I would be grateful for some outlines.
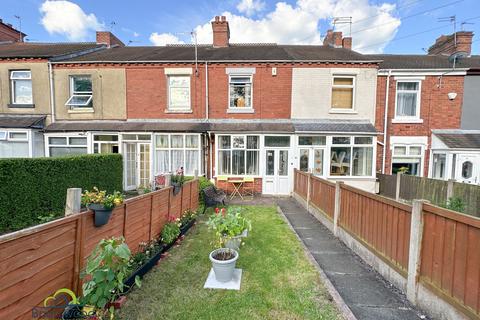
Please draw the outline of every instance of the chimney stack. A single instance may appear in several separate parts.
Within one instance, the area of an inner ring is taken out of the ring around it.
[[[229,45],[230,32],[229,27],[228,21],[227,21],[225,16],[216,16],[214,21],[212,22],[213,38],[213,46],[216,47],[228,47]]]
[[[99,44],[105,44],[109,47],[115,46],[119,46],[121,47],[125,46],[123,42],[117,38],[114,34],[108,31],[97,31],[96,34],[96,43]]]
[[[457,53],[462,53],[471,56],[471,48],[473,36],[473,32],[469,31],[460,31],[455,34],[447,35],[442,35],[436,39],[436,42],[428,50],[428,55],[446,55],[450,56]],[[456,34],[456,40],[454,39]]]
[[[343,48],[351,50],[352,48],[352,38],[350,37],[343,37],[342,32],[329,29],[324,39],[323,44],[323,45],[328,46],[326,45],[331,46],[335,48]]]
[[[0,20],[0,42],[23,42],[26,35],[22,32],[16,29],[12,26],[12,24],[4,22],[1,18]]]

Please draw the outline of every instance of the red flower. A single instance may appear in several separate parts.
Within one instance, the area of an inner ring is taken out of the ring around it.
[[[215,207],[215,212],[217,216],[220,210],[218,207],[216,209]]]
[[[221,210],[223,217],[227,216],[226,215],[226,210],[227,209],[223,208]]]

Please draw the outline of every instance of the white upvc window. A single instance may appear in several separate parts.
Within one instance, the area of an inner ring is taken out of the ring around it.
[[[168,111],[187,111],[191,110],[191,93],[190,84],[191,80],[189,75],[168,75]]]
[[[155,140],[156,174],[174,172],[183,167],[185,175],[194,175],[196,169],[200,175],[202,157],[201,142],[201,134],[187,134],[176,133],[172,134],[155,134]]]
[[[432,156],[432,172],[431,176],[432,178],[445,180],[447,177],[447,154],[443,152],[441,153],[434,152]]]
[[[73,109],[93,108],[92,100],[93,98],[92,84],[92,80],[90,75],[71,75],[70,78],[70,98],[67,100],[66,105]]]
[[[253,109],[252,98],[253,92],[252,83],[253,75],[237,75],[229,74],[229,109],[240,110],[249,109]]]
[[[316,175],[321,176],[323,175],[324,158],[326,142],[326,136],[298,136],[299,160],[299,170],[306,172],[311,172]]]
[[[69,155],[86,154],[88,153],[88,142],[86,136],[58,135],[53,136],[48,136],[46,141],[48,154],[50,157],[65,156]]]
[[[395,120],[405,121],[412,120],[420,120],[420,113],[421,91],[421,80],[397,80],[396,85],[396,91],[395,114]]]
[[[418,176],[422,176],[423,168],[423,157],[424,151],[422,145],[393,144],[392,163],[392,174],[395,174],[399,172],[406,174]]]
[[[30,156],[29,145],[29,136],[28,131],[10,130],[2,130],[0,133],[0,158],[13,158],[28,157]]]
[[[217,138],[217,156],[218,166],[217,175],[248,176],[259,176],[260,136],[256,135],[219,135]]]
[[[374,154],[374,141],[373,137],[367,136],[333,136],[330,148],[330,176],[358,176],[371,177],[373,176]]]
[[[354,109],[355,85],[355,76],[347,75],[334,75],[332,78],[332,90],[331,109],[339,111],[351,111]]]
[[[17,105],[29,105],[33,104],[32,86],[31,71],[27,70],[10,70],[11,92],[11,96],[12,104]]]
[[[93,137],[93,153],[101,153],[105,154],[112,153],[119,153],[119,138],[118,134],[94,134]]]

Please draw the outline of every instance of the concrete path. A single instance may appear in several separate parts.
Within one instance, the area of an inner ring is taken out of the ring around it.
[[[407,301],[406,297],[366,264],[339,240],[320,222],[303,208],[292,198],[275,200],[277,204],[281,209],[298,235],[351,311],[357,319],[394,320],[427,319]]]

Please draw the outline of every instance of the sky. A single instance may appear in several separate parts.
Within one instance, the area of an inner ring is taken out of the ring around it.
[[[456,16],[456,29],[476,32],[472,49],[474,54],[480,54],[480,0],[286,0],[282,1],[268,0],[136,0],[132,1],[120,0],[1,0],[0,18],[18,28],[21,20],[21,30],[27,34],[27,42],[75,42],[95,40],[95,30],[110,30],[126,44],[133,46],[161,45],[179,43],[192,43],[192,30],[196,36],[198,43],[212,43],[211,22],[216,15],[225,15],[230,24],[231,43],[320,44],[327,30],[334,27],[334,17],[352,17],[352,23],[335,24],[335,29],[344,33],[353,37],[353,49],[363,53],[412,53],[423,54],[439,35],[453,33],[454,25],[447,17]]]

